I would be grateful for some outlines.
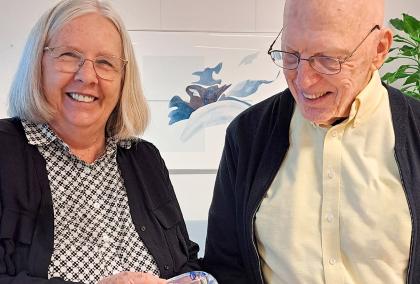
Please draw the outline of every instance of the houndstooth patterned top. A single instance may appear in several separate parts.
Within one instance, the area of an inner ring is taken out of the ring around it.
[[[123,271],[133,271],[150,272],[156,275],[161,274],[153,257],[143,243],[135,229],[129,210],[127,195],[116,158],[117,150],[117,144],[125,148],[131,148],[131,140],[125,140],[118,142],[112,138],[108,138],[105,153],[92,164],[88,164],[74,156],[67,145],[57,136],[47,124],[34,124],[23,120],[22,122],[29,144],[36,145],[45,160],[52,196],[54,215],[54,247],[48,273],[49,278],[58,277],[68,281],[88,283],[96,283],[104,277]]]

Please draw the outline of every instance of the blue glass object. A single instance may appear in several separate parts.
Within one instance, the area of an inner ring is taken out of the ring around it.
[[[193,272],[188,272],[177,276],[167,280],[167,284],[218,284],[218,283],[214,277],[210,274],[206,272],[200,271],[191,271]]]

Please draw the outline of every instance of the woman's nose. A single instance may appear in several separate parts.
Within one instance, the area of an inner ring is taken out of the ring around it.
[[[81,63],[79,68],[77,72],[76,71],[75,79],[78,80],[83,81],[83,82],[88,84],[93,83],[97,84],[98,82],[98,77],[95,68],[94,64],[94,60],[88,59],[84,59]]]

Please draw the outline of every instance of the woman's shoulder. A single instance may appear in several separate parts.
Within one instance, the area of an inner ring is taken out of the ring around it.
[[[0,135],[8,135],[17,136],[22,134],[23,129],[19,118],[13,117],[15,118],[8,118],[0,119]]]
[[[4,147],[17,147],[15,146],[26,144],[26,138],[23,127],[19,118],[7,118],[5,119],[0,119],[0,141],[1,149],[4,149]]]
[[[146,151],[150,150],[159,152],[156,146],[151,142],[139,137],[133,137],[128,139],[122,140],[119,141],[118,144],[121,148],[134,151]]]
[[[135,137],[137,138],[132,138],[128,140],[124,140],[119,142],[120,149],[124,152],[129,155],[133,155],[137,157],[141,157],[141,159],[151,159],[159,161],[162,159],[160,153],[158,149],[153,143],[148,141],[141,138]]]

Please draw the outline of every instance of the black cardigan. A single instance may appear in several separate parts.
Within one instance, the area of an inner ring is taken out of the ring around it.
[[[53,250],[53,241],[54,229],[52,199],[47,174],[45,161],[36,146],[28,144],[20,119],[0,119],[0,283],[19,283],[56,284],[72,283],[56,278],[47,281],[47,273]],[[165,165],[157,149],[149,142],[139,140],[129,149],[118,147],[117,160],[127,192],[130,211],[136,231],[157,262],[162,278],[168,278],[186,271],[199,269],[197,259],[198,245],[189,240],[185,224]]]
[[[289,127],[295,104],[291,93],[288,89],[251,107],[240,114],[230,125],[227,130],[225,145],[217,177],[211,206],[209,212],[209,218],[205,254],[203,262],[203,268],[214,275],[218,280],[220,284],[263,284],[259,260],[259,256],[254,238],[253,225],[255,214],[265,193],[273,180],[284,158],[289,146]],[[411,245],[408,268],[408,284],[420,283],[420,236],[419,231],[420,217],[420,101],[410,98],[393,88],[387,86],[395,136],[395,155],[411,215],[412,225]]]

